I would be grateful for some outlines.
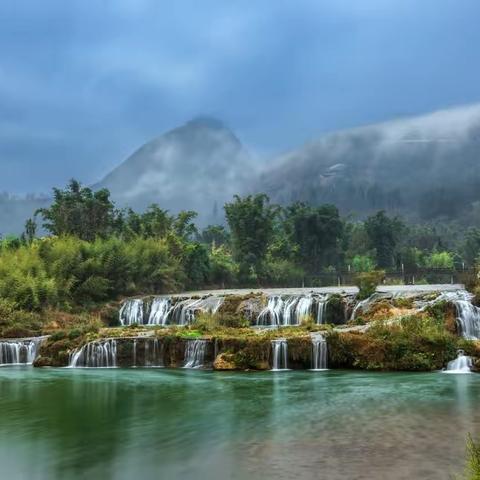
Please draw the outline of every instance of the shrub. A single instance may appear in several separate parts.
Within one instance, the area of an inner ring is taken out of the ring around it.
[[[375,291],[377,286],[382,283],[382,282],[385,277],[385,272],[380,270],[376,271],[360,273],[356,274],[354,278],[355,285],[359,288],[359,293],[357,297],[360,301],[361,300],[365,299],[372,295]]]
[[[467,458],[465,470],[462,476],[457,477],[458,480],[480,480],[480,445],[474,441],[470,434],[467,438]]]

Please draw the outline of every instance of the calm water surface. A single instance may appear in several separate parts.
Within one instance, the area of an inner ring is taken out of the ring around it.
[[[79,370],[8,367],[0,369],[0,476],[1,480],[139,479],[393,479],[449,479],[463,467],[466,433],[478,434],[480,425],[480,375],[398,374],[331,372],[226,373],[178,370]]]

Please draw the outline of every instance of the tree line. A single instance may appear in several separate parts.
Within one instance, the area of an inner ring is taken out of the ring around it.
[[[446,229],[439,225],[407,225],[401,218],[389,216],[382,210],[361,221],[342,218],[334,205],[314,206],[299,202],[283,207],[271,203],[265,194],[236,197],[224,205],[226,225],[211,225],[199,230],[195,223],[197,215],[194,211],[183,211],[173,215],[156,204],[141,213],[128,209],[116,209],[107,189],[92,191],[73,179],[64,189],[54,189],[53,202],[49,207],[38,210],[25,224],[25,233],[19,238],[6,238],[0,244],[0,296],[13,302],[21,308],[33,310],[52,306],[66,309],[103,302],[125,295],[155,293],[204,287],[257,286],[299,286],[304,278],[349,267],[352,271],[365,272],[380,269],[427,267],[434,268],[452,268],[456,265],[475,265],[480,249],[480,230],[472,228],[459,240],[455,231]],[[47,232],[46,236],[37,235],[40,227]]]

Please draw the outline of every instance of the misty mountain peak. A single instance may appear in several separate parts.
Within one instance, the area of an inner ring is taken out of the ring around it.
[[[167,132],[146,143],[93,188],[108,188],[118,205],[142,209],[153,203],[175,212],[182,209],[194,209],[200,212],[201,216],[200,222],[222,222],[221,218],[211,218],[211,213],[235,194],[242,191],[249,182],[246,172],[252,172],[250,156],[236,136],[219,120],[209,117],[198,117],[183,125]]]
[[[204,128],[220,130],[226,130],[227,128],[225,124],[220,120],[214,117],[203,115],[201,115],[194,118],[186,123],[186,127],[200,128]]]

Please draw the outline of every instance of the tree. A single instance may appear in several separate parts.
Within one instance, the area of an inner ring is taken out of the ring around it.
[[[67,187],[63,190],[54,188],[54,200],[51,207],[37,210],[36,214],[40,214],[44,221],[43,227],[54,235],[73,235],[83,240],[92,241],[97,237],[106,237],[112,232],[116,214],[114,205],[110,200],[110,194],[108,190],[104,189],[94,192],[88,188],[82,187],[78,181],[72,179]]]
[[[228,243],[229,235],[224,226],[220,225],[208,225],[202,232],[199,238],[201,242],[212,246],[217,247]]]
[[[24,237],[27,242],[30,243],[32,242],[36,235],[37,225],[34,219],[31,218],[27,220],[25,224],[25,228]]]
[[[172,228],[175,218],[168,214],[168,211],[161,209],[157,204],[153,204],[148,207],[144,213],[137,213],[131,209],[119,213],[116,230],[126,238],[130,238],[133,236],[138,236],[144,238],[164,238]]]
[[[278,212],[278,207],[269,204],[269,199],[267,195],[263,194],[256,194],[242,198],[236,195],[233,202],[225,204],[225,209],[227,220],[231,233],[231,239],[234,258],[238,261],[240,268],[240,277],[244,280],[248,278],[262,273],[264,262],[269,245],[272,240],[274,228],[274,222]]]
[[[295,203],[285,209],[285,229],[292,243],[297,246],[297,257],[299,262],[305,270],[311,273],[319,273],[322,267],[341,264],[340,245],[343,234],[343,224],[337,208],[333,205],[323,205],[316,207],[310,206],[303,203]]]
[[[188,241],[195,237],[198,232],[193,220],[197,217],[197,213],[193,211],[181,211],[174,220],[173,225],[173,229],[178,237],[186,241]]]
[[[382,268],[390,268],[393,263],[395,248],[398,242],[398,238],[404,228],[404,224],[398,217],[392,218],[388,217],[384,211],[380,211],[375,215],[368,217],[365,223],[365,227],[371,247],[376,249],[376,259],[377,267]]]
[[[471,228],[466,231],[464,242],[462,246],[462,250],[464,259],[469,266],[473,266],[478,258],[480,254],[480,228]]]

